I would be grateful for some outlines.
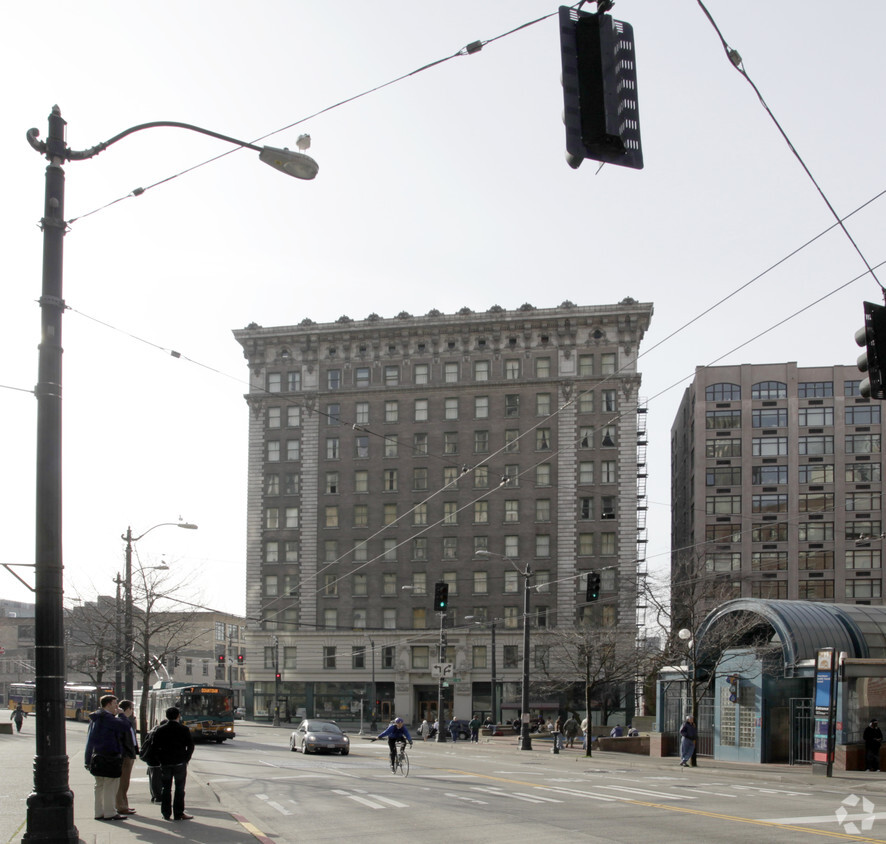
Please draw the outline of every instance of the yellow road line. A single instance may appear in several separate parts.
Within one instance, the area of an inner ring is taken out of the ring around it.
[[[641,806],[711,818],[768,827],[773,827],[781,830],[801,832],[805,834],[812,834],[844,840],[860,842],[870,842],[870,844],[883,844],[883,839],[866,837],[835,831],[814,829],[808,827],[774,823],[766,820],[742,817],[672,805],[662,804],[628,798],[618,797],[621,802]],[[562,793],[558,788],[541,784],[452,769],[448,769],[449,773],[480,778],[517,785]]]

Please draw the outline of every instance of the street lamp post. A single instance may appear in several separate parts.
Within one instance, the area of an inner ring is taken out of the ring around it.
[[[678,638],[685,643],[687,649],[689,706],[690,713],[693,717],[693,722],[698,730],[697,695],[697,660],[695,650],[695,642],[692,631],[686,628],[681,628],[677,634]],[[697,755],[694,751],[690,762],[691,767],[697,767]]]
[[[47,141],[39,141],[39,131],[33,127],[25,135],[30,146],[49,161],[45,176],[44,212],[41,221],[43,240],[41,307],[41,336],[38,351],[38,381],[34,390],[37,401],[35,512],[35,730],[34,790],[27,800],[27,819],[23,842],[77,842],[80,836],[74,823],[73,796],[69,783],[69,762],[66,752],[64,699],[64,651],[61,460],[62,437],[62,372],[63,258],[65,179],[64,162],[91,158],[128,134],[156,126],[185,128],[259,151],[261,160],[285,173],[304,179],[314,179],[319,167],[305,154],[252,145],[190,125],[168,122],[144,124],[132,128],[89,150],[75,151],[66,146],[65,123],[57,106],[53,106],[48,122]]]
[[[195,530],[199,527],[195,523],[181,522],[174,522],[160,523],[151,527],[138,536],[133,537],[131,527],[120,538],[126,541],[125,558],[125,587],[124,622],[124,665],[123,696],[128,699],[132,699],[134,694],[133,665],[134,634],[133,625],[132,553],[132,546],[153,530],[163,526],[176,526],[184,529]],[[168,568],[164,565],[157,568]]]
[[[505,555],[498,555],[488,551],[478,551],[477,555],[506,559],[523,578],[524,582],[523,633],[522,678],[521,707],[521,735],[520,750],[532,750],[530,734],[529,719],[530,645],[530,596],[532,571],[528,562],[522,571],[518,568],[513,559]]]
[[[377,718],[378,716],[376,704],[376,678],[375,669],[376,665],[375,658],[376,660],[374,640],[370,636],[369,640],[371,651],[371,731],[377,732]]]
[[[275,679],[274,710],[272,726],[276,727],[280,727],[280,708],[279,703],[280,685],[279,650],[279,641],[277,636],[273,636],[274,655]]]

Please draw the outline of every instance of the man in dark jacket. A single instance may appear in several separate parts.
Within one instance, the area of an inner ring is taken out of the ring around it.
[[[189,729],[180,722],[180,710],[174,706],[166,710],[167,723],[158,726],[153,732],[153,747],[156,758],[160,765],[162,786],[161,801],[161,813],[165,819],[187,820],[194,817],[184,811],[187,765],[194,751],[194,743]],[[173,800],[173,782],[175,791]]]
[[[112,695],[103,695],[99,701],[101,708],[89,716],[90,722],[84,756],[85,767],[95,776],[94,802],[95,818],[99,819],[119,821],[127,817],[116,812],[116,798],[122,766],[122,756],[124,744],[128,739],[126,726],[116,716],[118,712],[117,698]]]
[[[137,811],[129,806],[128,797],[128,789],[130,784],[131,774],[138,752],[138,744],[135,729],[136,721],[134,713],[133,702],[129,700],[123,700],[118,703],[119,711],[116,717],[122,721],[128,732],[123,747],[122,769],[116,796],[116,812],[121,815],[133,814]]]
[[[863,739],[865,744],[866,770],[876,772],[880,770],[880,749],[882,744],[883,738],[882,732],[879,727],[877,719],[873,719],[863,733]]]

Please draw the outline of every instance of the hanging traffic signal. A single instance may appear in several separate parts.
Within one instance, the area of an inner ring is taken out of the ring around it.
[[[857,358],[857,365],[859,370],[867,373],[867,377],[860,382],[859,391],[862,396],[881,400],[886,399],[886,385],[884,385],[884,367],[886,367],[886,307],[864,301],[865,325],[855,333],[855,338],[857,345],[866,347],[866,351]]]
[[[593,571],[588,573],[587,577],[586,596],[586,602],[593,602],[598,600],[600,591],[600,585],[601,579],[599,573]]]
[[[279,672],[278,671],[275,675],[275,679],[276,681],[280,681],[281,679],[281,673]]]
[[[633,31],[631,25],[605,14],[582,12],[570,7],[560,7],[559,16],[564,113],[563,118],[566,130],[567,163],[575,169],[587,158],[637,169],[643,169],[637,96],[637,81]],[[598,9],[612,6],[598,0]]]
[[[244,661],[244,656],[242,653],[237,655],[237,661],[238,665],[243,665]]]
[[[218,664],[220,665],[224,665],[225,661],[225,656],[223,655],[219,655],[218,658]]]
[[[446,611],[448,603],[449,586],[448,583],[442,582],[435,583],[434,602],[434,607],[435,611],[440,612]]]

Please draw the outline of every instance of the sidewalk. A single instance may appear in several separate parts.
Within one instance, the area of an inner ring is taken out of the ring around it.
[[[238,807],[222,808],[210,787],[197,776],[189,776],[186,787],[186,809],[195,819],[187,821],[167,821],[162,818],[159,804],[151,804],[144,764],[137,760],[129,792],[130,806],[138,811],[127,820],[117,822],[95,820],[93,813],[94,779],[83,766],[82,747],[68,747],[70,758],[69,783],[74,795],[74,820],[81,844],[124,844],[128,842],[150,842],[154,844],[180,844],[187,841],[196,844],[244,844],[248,842],[271,843],[236,815]],[[0,759],[7,773],[0,797],[0,843],[5,844],[19,844],[25,832],[27,787],[22,789],[23,782],[31,783],[34,752],[34,735],[23,733],[17,736],[0,735]]]

